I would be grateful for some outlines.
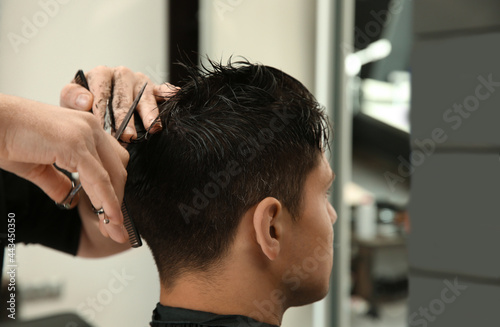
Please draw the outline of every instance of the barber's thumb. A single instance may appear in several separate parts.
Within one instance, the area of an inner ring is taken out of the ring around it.
[[[77,96],[75,102],[75,109],[83,110],[87,110],[91,109],[92,103],[91,105],[92,98],[91,100],[91,96],[88,92],[86,93],[82,93]]]
[[[86,111],[90,111],[92,108],[92,104],[93,98],[91,93],[83,87],[79,85],[73,83],[71,84],[67,84],[62,90],[60,96],[60,105],[64,107],[79,110]]]

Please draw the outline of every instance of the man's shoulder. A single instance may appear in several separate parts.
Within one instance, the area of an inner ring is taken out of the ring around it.
[[[159,303],[153,312],[153,320],[151,323],[151,327],[278,327],[260,322],[248,317],[241,315],[222,315],[214,313],[188,309],[164,306]]]

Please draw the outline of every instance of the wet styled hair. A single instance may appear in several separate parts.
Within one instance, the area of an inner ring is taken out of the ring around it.
[[[181,85],[176,95],[161,105],[159,118],[163,126],[162,131],[148,136],[148,140],[128,145],[130,156],[125,198],[129,213],[153,253],[163,283],[169,285],[183,272],[208,270],[219,262],[230,247],[242,215],[250,208],[266,197],[276,197],[296,220],[300,218],[303,185],[309,172],[319,164],[320,155],[328,144],[329,128],[324,112],[310,92],[298,81],[278,69],[245,61],[223,64],[210,61],[208,67],[197,68],[185,66],[189,76]]]

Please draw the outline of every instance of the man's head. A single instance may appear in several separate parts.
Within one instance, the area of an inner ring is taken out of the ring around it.
[[[279,255],[285,256],[291,265],[312,264],[303,260],[309,257],[328,268],[314,268],[326,270],[326,285],[331,268],[331,252],[327,260],[322,250],[303,243],[323,238],[327,248],[332,244],[331,224],[337,217],[326,196],[334,175],[323,155],[328,141],[328,124],[323,112],[314,98],[300,82],[275,68],[243,62],[223,66],[212,62],[210,69],[202,70],[189,69],[190,77],[174,97],[164,103],[160,109],[160,119],[164,130],[149,136],[147,141],[130,145],[129,173],[125,198],[129,211],[143,237],[150,247],[158,267],[162,285],[173,285],[183,274],[197,272],[210,274],[225,265],[239,235],[243,217],[249,216],[253,237],[263,256],[272,261]],[[276,281],[291,288],[300,288],[293,272]],[[286,254],[275,245],[281,241],[288,247]],[[322,259],[315,258],[315,253],[323,253]],[[272,220],[279,215],[281,220]],[[288,235],[281,239],[286,230]]]

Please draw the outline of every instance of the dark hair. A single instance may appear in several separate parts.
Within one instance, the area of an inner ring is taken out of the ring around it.
[[[244,61],[224,65],[210,61],[210,68],[188,68],[189,76],[175,96],[161,105],[159,118],[163,126],[163,131],[149,136],[146,141],[128,145],[130,156],[125,197],[129,213],[152,251],[163,282],[169,285],[184,271],[201,270],[206,271],[221,259],[229,248],[241,217],[250,207],[269,196],[277,198],[296,220],[300,214],[302,189],[306,176],[319,162],[320,155],[328,142],[329,126],[322,110],[313,96],[300,82],[277,69]]]

